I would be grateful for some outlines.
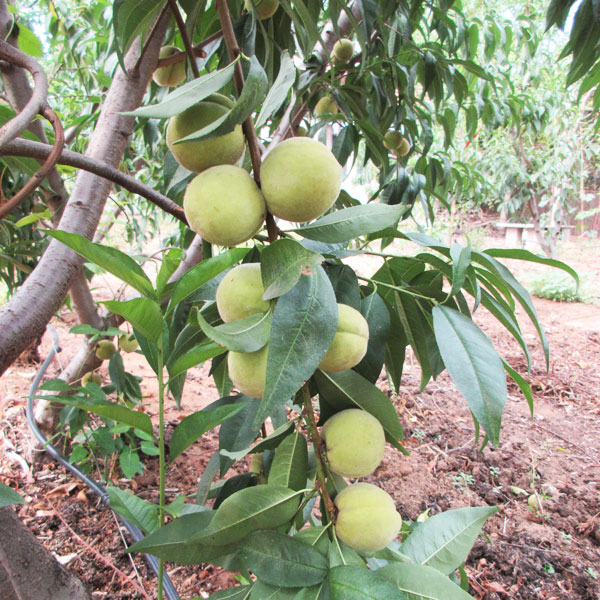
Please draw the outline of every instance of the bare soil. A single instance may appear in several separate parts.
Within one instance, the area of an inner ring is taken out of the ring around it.
[[[419,366],[409,356],[399,395],[391,394],[383,377],[380,385],[393,399],[405,429],[409,457],[389,450],[380,468],[369,478],[392,494],[403,517],[413,520],[427,510],[430,516],[446,509],[474,505],[497,505],[501,510],[489,520],[469,557],[466,568],[474,597],[481,600],[550,600],[567,599],[598,600],[600,596],[600,306],[556,303],[548,300],[533,299],[550,344],[551,357],[548,371],[533,327],[521,316],[526,339],[532,351],[533,367],[530,374],[518,344],[489,315],[477,310],[476,318],[502,354],[533,386],[535,403],[534,418],[516,385],[510,385],[500,445],[479,451],[469,410],[446,374],[419,391]],[[16,509],[21,518],[50,550],[88,585],[97,599],[126,599],[155,598],[155,582],[141,557],[129,558],[124,552],[124,533],[111,512],[97,505],[97,499],[58,465],[48,461],[32,464],[28,460],[29,439],[24,418],[25,396],[38,365],[19,362],[0,379],[0,480],[25,495],[26,504]],[[169,501],[182,493],[194,497],[198,478],[217,444],[217,434],[211,431],[173,463],[167,475]],[[204,596],[235,583],[233,576],[209,565],[190,567],[168,566],[168,571],[182,598]],[[169,405],[166,417],[170,430],[184,417],[218,397],[205,368],[190,371],[182,412]],[[144,473],[131,481],[112,481],[150,500],[157,500],[157,459],[147,459]],[[157,413],[155,380],[140,355],[126,355],[126,368],[144,377],[144,409],[155,418]],[[64,349],[47,374],[54,377],[77,349],[78,340],[66,333],[74,321],[66,311],[55,322]],[[574,244],[563,250],[570,264],[596,277],[600,275],[596,257]],[[40,348],[43,358],[51,345],[46,335]],[[531,508],[527,500],[532,493],[537,498],[537,508]],[[513,263],[517,273],[531,266]],[[145,596],[136,586],[145,588]]]

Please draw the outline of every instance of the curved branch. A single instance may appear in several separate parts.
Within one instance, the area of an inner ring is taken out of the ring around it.
[[[0,39],[0,60],[3,60],[13,65],[27,69],[31,73],[35,86],[31,97],[23,110],[12,119],[0,127],[0,147],[20,135],[30,124],[35,118],[46,101],[48,89],[48,83],[46,75],[39,63],[29,56],[3,40]]]
[[[55,135],[55,142],[45,161],[39,170],[34,173],[29,180],[20,191],[15,194],[10,200],[0,206],[0,219],[2,219],[23,202],[42,182],[50,171],[56,164],[63,149],[65,144],[64,131],[62,124],[58,116],[47,103],[43,103],[40,113],[52,124]]]
[[[58,159],[58,163],[81,169],[113,182],[128,190],[145,198],[169,214],[187,224],[183,209],[168,197],[163,195],[132,177],[105,163],[93,158],[63,148]],[[48,157],[52,149],[51,145],[19,138],[4,145],[0,150],[0,155],[22,156],[39,159]]]

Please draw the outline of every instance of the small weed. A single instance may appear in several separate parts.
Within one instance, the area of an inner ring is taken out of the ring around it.
[[[420,429],[416,428],[412,431],[412,436],[420,442],[424,442],[423,441],[426,437],[426,432]]]
[[[499,477],[500,473],[501,472],[499,467],[493,466],[489,466],[489,469],[490,475],[493,479],[497,479]]]
[[[468,494],[469,492],[469,486],[474,485],[474,479],[472,475],[464,472],[461,472],[452,476],[452,485],[460,489],[463,493]]]
[[[586,574],[593,579],[596,580],[598,579],[598,573],[591,567],[587,567],[585,571]]]

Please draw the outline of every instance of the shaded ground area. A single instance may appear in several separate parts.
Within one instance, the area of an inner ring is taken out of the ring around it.
[[[463,400],[445,374],[419,392],[420,373],[415,361],[408,359],[399,396],[393,396],[405,430],[410,457],[389,450],[380,468],[369,479],[391,492],[404,519],[415,519],[426,510],[432,515],[443,510],[470,505],[500,505],[500,511],[489,520],[466,565],[474,596],[480,600],[600,599],[600,306],[561,304],[535,298],[535,304],[551,345],[551,363],[547,372],[534,328],[523,319],[525,337],[532,350],[533,367],[530,375],[519,347],[488,314],[477,312],[476,320],[489,334],[502,355],[534,385],[535,418],[515,385],[509,388],[500,448],[476,449],[472,419]],[[123,551],[122,533],[112,514],[96,507],[96,499],[53,462],[31,467],[25,459],[27,452],[24,418],[25,395],[37,367],[19,362],[0,381],[0,479],[26,496],[27,504],[16,510],[38,538],[89,585],[95,598],[122,599],[146,597],[134,585],[144,586],[149,597],[154,597],[154,583],[140,557],[135,557],[135,566]],[[180,494],[195,495],[197,480],[218,442],[213,431],[178,458],[168,472],[168,500]],[[212,567],[179,567],[171,565],[167,569],[183,598],[204,595],[236,583],[232,576]],[[166,418],[171,429],[188,413],[217,398],[217,393],[205,370],[197,369],[190,373],[183,412],[170,407]],[[157,500],[157,460],[147,459],[145,473],[132,481],[112,481],[150,500]],[[155,391],[150,371],[138,356],[127,356],[127,369],[145,377],[144,388],[147,413],[156,416]],[[64,365],[78,344],[66,333],[73,322],[57,323],[64,349],[60,361]],[[596,275],[596,261],[573,257],[582,269]],[[52,364],[49,376],[59,373],[60,363]],[[44,339],[42,357],[47,352],[50,340]],[[131,579],[125,580],[115,567]]]

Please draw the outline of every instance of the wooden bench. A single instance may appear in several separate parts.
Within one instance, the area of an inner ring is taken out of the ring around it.
[[[508,246],[515,247],[519,246],[523,248],[529,243],[536,244],[538,243],[537,237],[533,223],[514,223],[502,222],[495,225],[497,227],[505,230],[505,241]],[[564,241],[569,241],[571,230],[576,227],[572,225],[562,225],[551,228],[558,229]],[[549,226],[545,226],[544,231],[551,229]]]

